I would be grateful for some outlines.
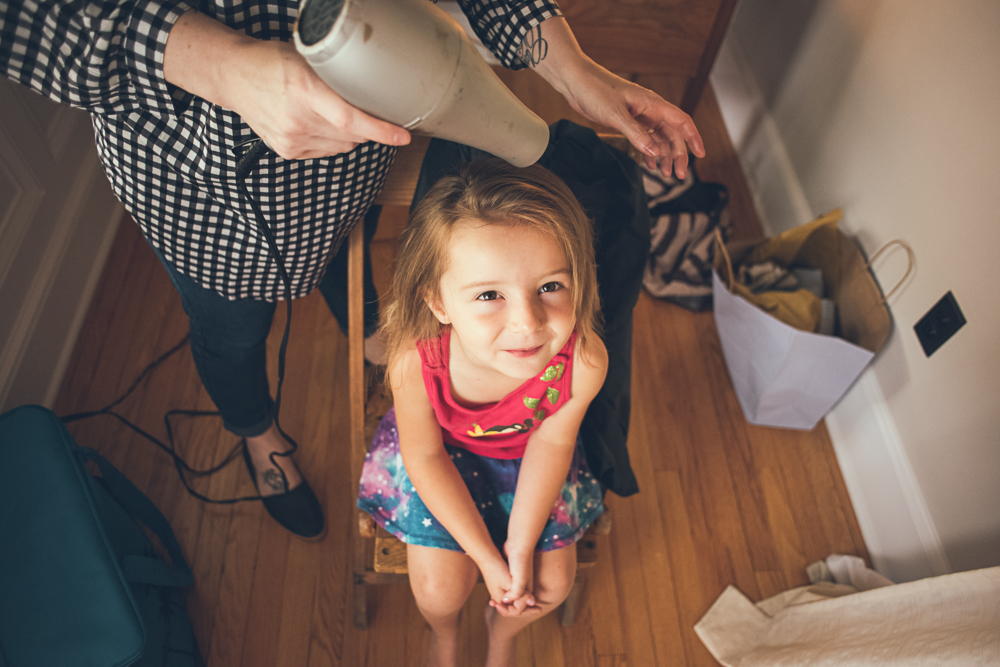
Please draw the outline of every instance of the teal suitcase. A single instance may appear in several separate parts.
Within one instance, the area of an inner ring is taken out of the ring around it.
[[[41,406],[24,406],[0,415],[0,461],[5,471],[0,489],[0,667],[112,667],[132,665],[140,667],[195,667],[203,665],[184,606],[184,588],[194,585],[192,575],[168,521],[149,499],[95,450],[78,446],[55,414]],[[135,521],[139,520],[155,533],[171,558],[169,567]],[[102,476],[94,478],[85,466],[88,460],[97,464]]]

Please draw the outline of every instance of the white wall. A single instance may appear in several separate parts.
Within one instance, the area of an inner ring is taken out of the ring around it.
[[[29,402],[52,406],[123,210],[116,199],[98,161],[89,117],[85,112],[58,105],[6,79],[0,77],[0,412]]]
[[[785,0],[742,0],[712,79],[768,232],[782,231],[837,206],[845,208],[844,229],[857,236],[869,255],[892,238],[905,240],[916,253],[916,273],[889,303],[896,327],[886,348],[827,420],[857,514],[877,567],[897,581],[1000,564],[1000,277],[1000,65],[1000,4],[993,0],[817,0],[806,18],[773,20],[785,10]],[[931,357],[923,355],[912,326],[949,289],[956,297],[969,323]],[[905,255],[899,251],[876,263],[876,274],[886,289],[905,271]]]

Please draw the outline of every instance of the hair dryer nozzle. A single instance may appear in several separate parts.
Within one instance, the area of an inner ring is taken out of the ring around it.
[[[485,150],[521,168],[538,161],[548,144],[548,126],[518,100],[493,73],[454,18],[426,0],[304,0],[295,31],[296,46],[320,77],[347,102],[366,112],[402,127]]]

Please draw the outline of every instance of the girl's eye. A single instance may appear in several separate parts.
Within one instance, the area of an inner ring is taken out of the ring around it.
[[[557,282],[550,282],[543,285],[540,289],[540,293],[553,292],[562,289],[564,289],[564,287],[561,283]]]
[[[500,298],[500,296],[498,292],[491,290],[480,294],[475,298],[478,300],[487,301],[491,301]]]

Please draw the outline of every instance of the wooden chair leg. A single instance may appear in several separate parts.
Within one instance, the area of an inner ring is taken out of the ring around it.
[[[368,629],[367,595],[367,585],[364,581],[363,576],[355,573],[353,590],[354,598],[354,623],[356,628],[361,629]]]
[[[356,491],[365,455],[364,428],[365,391],[364,385],[363,334],[363,241],[364,223],[359,221],[349,235],[348,262],[348,338],[349,354],[348,367],[349,375],[350,431],[350,453],[352,484]],[[368,627],[367,610],[367,594],[364,576],[366,569],[366,538],[359,534],[353,536],[354,550],[354,593],[355,626],[362,629]]]
[[[571,627],[575,621],[581,596],[585,584],[586,572],[577,571],[573,587],[561,606],[561,623],[562,627]]]

